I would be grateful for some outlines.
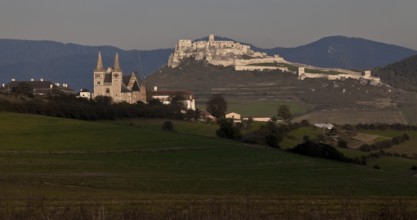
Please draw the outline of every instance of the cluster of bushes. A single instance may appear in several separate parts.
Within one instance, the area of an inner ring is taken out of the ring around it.
[[[287,125],[277,125],[274,121],[270,121],[263,125],[258,129],[252,132],[250,132],[244,135],[242,141],[245,143],[264,145],[276,148],[279,148],[279,142],[281,142],[285,136],[290,130],[290,127]]]
[[[278,124],[274,121],[270,121],[263,125],[258,129],[254,131],[242,134],[243,125],[239,123],[237,124],[233,123],[233,120],[227,119],[222,119],[218,121],[220,127],[216,132],[219,137],[231,139],[241,141],[245,143],[261,145],[270,146],[270,147],[279,148],[279,144],[288,133],[301,127],[311,126],[309,122],[305,120],[299,123]]]
[[[216,135],[222,138],[233,139],[231,140],[236,140],[240,141],[242,139],[241,128],[240,124],[235,124],[233,120],[234,119],[220,119],[218,120],[219,128],[216,132]]]
[[[164,105],[158,101],[153,101],[148,104],[139,102],[136,104],[121,103],[113,104],[111,102],[111,98],[107,97],[99,97],[95,100],[80,99],[70,95],[55,95],[44,98],[34,98],[13,101],[5,99],[0,99],[0,111],[4,111],[21,113],[34,114],[83,120],[112,120],[120,118],[165,118],[182,120],[185,119],[192,119],[198,116],[196,111],[186,111],[186,114],[180,105]]]
[[[379,124],[360,124],[356,125],[357,130],[358,129],[369,130],[387,130],[389,129],[403,131],[412,130],[416,131],[417,130],[417,126],[411,125],[406,125],[397,123],[393,124],[381,124],[377,123]]]
[[[321,143],[316,143],[310,140],[307,140],[307,141],[294,147],[294,148],[287,150],[290,152],[307,156],[321,158],[343,162],[347,162],[351,163],[356,161],[346,157],[335,148],[329,145]]]
[[[374,159],[382,157],[400,157],[410,159],[410,157],[406,154],[395,153],[387,152],[383,150],[381,150],[377,152],[373,152],[365,156],[365,155],[360,157],[362,158],[360,159],[365,160],[370,159]]]
[[[409,140],[409,136],[408,135],[404,133],[405,134],[395,137],[394,137],[390,140],[383,141],[379,142],[369,145],[367,144],[363,144],[359,149],[364,152],[370,152],[372,151],[386,149],[392,147],[393,145],[397,145],[405,142]]]

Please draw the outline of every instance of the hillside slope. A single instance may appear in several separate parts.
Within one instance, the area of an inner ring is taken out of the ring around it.
[[[417,94],[385,86],[372,86],[356,80],[348,80],[332,81],[321,79],[314,79],[298,80],[296,76],[290,73],[283,73],[275,71],[257,72],[237,72],[230,68],[218,67],[199,62],[187,61],[177,68],[173,69],[166,67],[145,79],[149,89],[158,85],[159,89],[178,90],[189,90],[194,92],[198,101],[204,108],[204,103],[208,96],[215,93],[221,93],[229,100],[246,100],[246,106],[256,105],[260,101],[268,100],[272,101],[305,104],[313,107],[313,111],[307,113],[302,119],[306,119],[316,122],[353,123],[374,122],[397,123],[406,123],[411,121],[398,107],[406,103],[412,108],[417,107]],[[272,115],[264,115],[268,118]]]

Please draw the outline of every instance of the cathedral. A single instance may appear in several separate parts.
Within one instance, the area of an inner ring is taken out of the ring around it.
[[[98,57],[97,65],[94,71],[94,89],[93,98],[100,96],[106,96],[111,97],[114,103],[122,102],[126,102],[131,104],[135,104],[139,101],[146,103],[146,89],[144,85],[140,83],[135,73],[131,73],[130,75],[124,76],[120,66],[118,53],[116,53],[114,64],[113,68],[110,67],[105,70],[103,66],[101,52],[99,52]]]

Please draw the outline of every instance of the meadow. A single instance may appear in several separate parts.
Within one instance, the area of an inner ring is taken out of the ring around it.
[[[417,179],[409,173],[392,170],[377,170],[370,167],[330,161],[302,156],[271,148],[248,145],[217,138],[214,134],[218,126],[194,122],[174,121],[175,132],[162,131],[161,127],[164,120],[148,119],[90,122],[31,115],[8,113],[0,113],[0,216],[4,207],[20,207],[26,210],[31,210],[30,201],[41,201],[49,206],[74,208],[79,211],[82,205],[91,206],[99,213],[101,206],[105,206],[106,210],[123,209],[131,205],[139,212],[140,207],[150,207],[156,213],[163,209],[170,214],[171,208],[179,212],[171,212],[172,215],[184,216],[183,209],[191,213],[209,212],[218,213],[239,213],[243,210],[252,210],[254,214],[273,213],[278,210],[281,214],[291,210],[297,213],[309,213],[308,208],[303,211],[290,208],[295,207],[319,207],[320,213],[328,215],[338,213],[349,203],[352,210],[359,206],[367,210],[374,211],[389,203],[406,203],[410,211],[414,212],[417,204]],[[204,206],[210,207],[201,211]]]
[[[236,112],[242,115],[242,117],[271,117],[277,115],[277,110],[280,105],[287,105],[292,113],[295,115],[300,115],[305,113],[311,110],[312,106],[304,103],[287,101],[273,100],[261,100],[239,99],[235,99],[231,98],[227,100],[228,107],[226,112]],[[200,109],[206,109],[206,104],[204,100],[197,104]]]

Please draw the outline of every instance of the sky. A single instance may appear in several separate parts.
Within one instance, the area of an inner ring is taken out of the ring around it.
[[[111,45],[126,49],[146,49],[173,48],[178,39],[194,39],[213,34],[252,44],[263,48],[300,46],[327,36],[341,35],[352,37],[359,37],[391,44],[417,49],[417,0],[291,0],[151,0],[0,0],[0,38],[38,40],[52,40],[67,43],[74,43],[86,45]]]

